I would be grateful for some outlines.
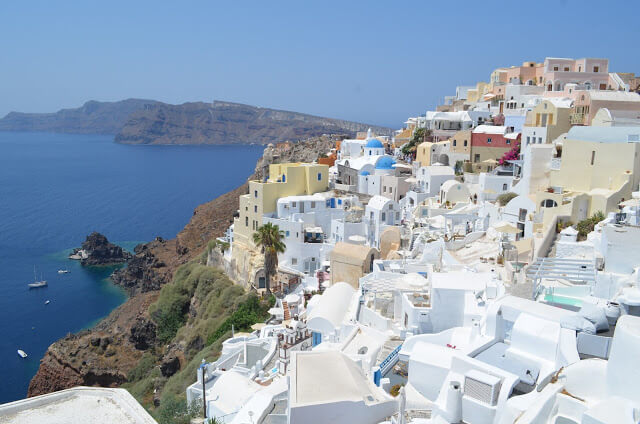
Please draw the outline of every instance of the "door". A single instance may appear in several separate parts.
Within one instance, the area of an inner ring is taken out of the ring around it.
[[[316,332],[312,332],[312,346],[315,346],[321,343],[322,341],[322,337],[321,333]]]
[[[305,211],[305,203],[306,202],[302,201],[300,203],[300,213],[304,213]]]

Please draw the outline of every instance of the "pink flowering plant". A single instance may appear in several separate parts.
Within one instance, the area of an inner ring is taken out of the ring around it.
[[[502,165],[506,164],[508,160],[516,160],[519,158],[520,150],[520,141],[516,140],[512,148],[508,151],[504,153],[503,157],[498,160],[499,164]]]

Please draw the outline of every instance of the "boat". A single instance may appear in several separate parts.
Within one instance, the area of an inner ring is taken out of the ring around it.
[[[70,272],[69,270],[65,269],[59,269],[58,272],[58,274],[66,274]]]
[[[29,283],[28,286],[30,288],[39,288],[44,287],[48,285],[47,281],[42,278],[42,274],[40,281],[37,281],[35,266],[34,267],[34,281],[33,283]]]
[[[46,305],[50,303],[50,300],[46,300],[45,302],[45,306]]]
[[[27,353],[20,349],[18,349],[17,352],[19,356],[23,358],[27,358]]]

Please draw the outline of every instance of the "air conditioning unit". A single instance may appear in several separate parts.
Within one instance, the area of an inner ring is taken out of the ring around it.
[[[496,406],[501,386],[501,378],[475,370],[471,370],[465,374],[464,391],[464,397],[468,397],[491,406]]]

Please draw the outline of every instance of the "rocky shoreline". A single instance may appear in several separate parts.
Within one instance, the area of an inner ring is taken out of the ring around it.
[[[188,223],[176,238],[168,240],[159,237],[150,242],[136,246],[133,256],[128,259],[126,267],[116,270],[112,275],[113,282],[126,290],[130,296],[128,300],[90,330],[70,335],[53,343],[48,349],[40,363],[40,367],[30,383],[28,393],[30,397],[80,385],[115,387],[127,381],[128,376],[146,352],[157,348],[155,325],[148,314],[149,306],[157,300],[160,288],[171,281],[178,267],[196,258],[204,252],[209,241],[224,234],[239,206],[239,196],[248,192],[248,184],[244,183],[237,188],[197,207]],[[257,161],[255,173],[248,179],[260,179],[270,163],[305,161],[312,161],[333,146],[333,140],[329,137],[317,137],[304,142],[267,147],[262,158]],[[182,354],[179,347],[168,346],[159,361],[163,374],[173,372],[180,367]]]

